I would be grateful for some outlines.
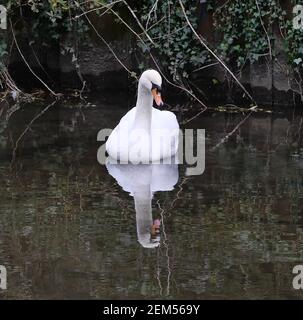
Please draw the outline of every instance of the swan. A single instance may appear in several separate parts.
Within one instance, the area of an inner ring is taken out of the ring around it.
[[[159,108],[163,106],[163,102],[161,96],[162,77],[156,70],[145,70],[142,74],[139,80],[136,106],[125,114],[110,135],[106,143],[106,150],[111,158],[117,160],[121,163],[143,164],[154,163],[159,163],[161,160],[170,158],[176,154],[178,149],[179,125],[174,113],[153,108],[153,99]]]
[[[134,199],[136,215],[137,234],[138,242],[145,248],[157,248],[160,244],[160,236],[156,233],[159,229],[159,220],[153,221],[152,214],[152,202],[153,194],[158,191],[171,191],[177,183],[179,177],[177,164],[153,164],[149,165],[145,164],[117,164],[114,159],[108,157],[106,161],[106,167],[110,175],[114,178],[124,191],[128,192]]]

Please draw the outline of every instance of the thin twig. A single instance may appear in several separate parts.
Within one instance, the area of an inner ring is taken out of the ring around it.
[[[267,38],[269,50],[270,59],[272,60],[272,51],[270,39],[266,29],[261,15],[261,11],[259,5],[258,0],[255,0],[256,5],[259,13],[261,25],[262,25],[264,31]]]
[[[167,78],[163,73],[160,68],[156,60],[152,54],[150,52],[150,56],[155,64],[158,70],[162,75],[165,80],[171,85],[186,92],[200,104],[203,106],[203,109],[201,113],[205,111],[207,108],[207,107],[199,98],[198,99],[194,93],[193,93],[188,89],[182,86],[176,84],[167,79]]]
[[[182,122],[183,125],[188,123],[195,119],[205,111],[205,109],[200,110],[199,112],[189,119]]]
[[[101,9],[106,8],[106,10],[98,17],[100,17],[109,11],[111,7],[112,7],[116,4],[120,2],[122,2],[122,0],[117,0],[117,1],[109,3],[109,4],[100,5],[99,7],[91,9],[82,13],[82,14],[77,15],[72,18],[74,20],[78,19],[84,15],[87,15],[85,14],[89,13],[100,10]],[[81,8],[80,5],[81,4],[75,4],[78,5],[76,6]]]
[[[209,67],[214,66],[220,64],[219,62],[214,62],[216,63],[212,63],[201,67],[194,70],[193,69],[193,73],[199,71],[200,71]]]
[[[165,211],[161,206],[160,202],[158,199],[157,204],[160,210],[160,213],[162,225],[162,231],[164,236],[163,245],[164,245],[166,249],[167,267],[168,274],[167,275],[167,281],[166,296],[169,296],[170,292],[170,283],[172,271],[170,266],[169,247],[168,238],[165,230],[164,215]]]
[[[49,90],[51,94],[57,97],[60,95],[56,93],[38,76],[35,72],[34,72],[25,58],[20,48],[16,39],[13,27],[11,20],[10,21],[10,22],[12,33],[14,40],[15,43],[18,51],[24,62],[30,71],[45,87]]]
[[[58,101],[56,100],[53,101],[53,102],[46,107],[38,114],[32,119],[25,129],[18,138],[15,143],[14,150],[13,148],[12,156],[11,165],[14,163],[19,142],[21,141],[24,136],[29,130],[32,124],[40,117],[50,108]]]
[[[154,42],[146,31],[144,27],[142,25],[140,21],[135,13],[129,5],[125,0],[123,0],[123,2],[126,6],[132,15],[135,19],[138,25],[142,30],[146,36],[153,45],[155,45],[155,43]]]
[[[238,124],[233,130],[228,133],[225,137],[221,139],[219,143],[217,143],[213,148],[212,146],[211,151],[215,151],[218,147],[226,142],[239,128],[251,115],[254,111],[255,108],[250,108],[251,110]]]
[[[151,14],[155,11],[156,13],[158,2],[160,0],[156,0],[148,14],[148,18],[147,18],[145,30],[149,29],[148,28],[148,25],[151,18]]]
[[[135,75],[135,73],[128,69],[126,65],[122,62],[111,47],[108,43],[100,34],[91,21],[88,17],[84,10],[79,6],[88,22],[91,26],[97,35],[101,40],[107,47],[119,63],[131,76],[137,78]]]
[[[186,88],[182,86],[178,85],[174,83],[169,80],[168,79],[161,70],[161,69],[154,56],[149,51],[149,55],[153,61],[158,70],[161,74],[166,82],[170,84],[170,85],[179,89],[186,92],[188,94],[195,100],[204,107],[204,112],[207,108],[207,106],[189,90]],[[144,41],[140,35],[135,31],[133,29],[123,18],[122,19],[118,13],[117,13],[112,9],[110,9],[113,14],[133,33],[142,43],[142,44],[146,45]]]

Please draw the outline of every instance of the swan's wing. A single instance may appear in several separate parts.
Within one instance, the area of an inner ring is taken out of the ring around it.
[[[155,157],[155,159],[159,157],[159,152],[162,160],[163,159],[169,158],[177,153],[179,142],[179,125],[176,117],[174,113],[167,111],[161,111],[153,108],[152,121],[152,127],[153,133],[152,131],[153,138],[152,142],[153,154]]]
[[[120,126],[123,126],[128,125],[130,128],[133,123],[135,118],[136,108],[137,107],[134,107],[126,113],[121,119],[119,123],[115,129]]]
[[[169,111],[163,111],[153,108],[152,119],[152,128],[159,129],[179,129],[179,125],[176,117],[175,114]]]
[[[110,175],[114,177],[118,184],[122,187],[124,191],[128,192],[132,195],[133,193],[141,190],[147,185],[149,186],[151,182],[152,170],[152,166],[139,164],[138,165],[128,164],[120,164],[112,163],[113,159],[107,157],[106,167]]]
[[[106,143],[106,150],[111,157],[115,159],[119,158],[120,153],[125,154],[123,153],[128,154],[127,150],[123,151],[124,146],[126,148],[128,144],[127,135],[128,134],[119,134],[119,132],[125,132],[125,129],[128,133],[132,127],[134,122],[136,110],[136,108],[134,107],[124,115],[121,119],[119,123],[113,130],[108,139]],[[125,141],[122,140],[125,139]]]
[[[153,165],[152,166],[152,175],[150,188],[152,192],[161,191],[170,191],[174,189],[174,187],[177,183],[179,178],[178,165],[174,164],[155,164]]]

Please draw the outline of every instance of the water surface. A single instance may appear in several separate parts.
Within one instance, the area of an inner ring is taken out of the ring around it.
[[[32,118],[47,106],[47,102],[23,105],[7,121],[2,113],[0,145],[0,264],[6,265],[8,273],[8,290],[0,292],[0,298],[35,299],[79,298],[84,299],[131,299],[135,298],[212,299],[301,298],[303,294],[292,289],[292,268],[297,264],[303,264],[302,174],[303,166],[302,127],[303,119],[300,114],[254,113],[226,143],[211,151],[216,144],[242,120],[243,114],[205,113],[185,126],[206,129],[206,168],[203,175],[187,177],[185,173],[186,165],[179,165],[177,183],[172,190],[155,192],[151,202],[152,217],[162,219],[160,247],[152,249],[143,247],[138,240],[134,198],[126,192],[96,159],[97,150],[102,143],[96,141],[97,132],[104,127],[113,127],[125,112],[124,101],[112,103],[93,100],[89,106],[72,100],[53,105],[26,129]]]

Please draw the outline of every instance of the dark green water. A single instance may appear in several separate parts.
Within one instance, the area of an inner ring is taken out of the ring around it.
[[[303,186],[302,182],[303,166],[302,126],[303,118],[299,115],[268,114],[262,113],[251,116],[228,142],[211,153],[211,148],[243,118],[242,114],[204,114],[187,125],[187,127],[204,128],[207,136],[206,169],[202,176],[185,177],[185,165],[179,165],[179,181],[173,191],[155,193],[152,203],[154,218],[162,218],[161,245],[155,249],[142,248],[137,239],[134,199],[126,193],[97,161],[96,154],[101,143],[96,141],[97,132],[104,127],[113,127],[125,112],[124,101],[113,104],[95,101],[95,105],[85,107],[70,101],[53,106],[33,123],[17,145],[15,158],[12,163],[12,150],[32,118],[47,105],[24,105],[6,121],[6,111],[2,113],[0,133],[0,264],[6,266],[8,274],[8,289],[0,292],[0,297],[21,299],[45,298],[49,299],[68,298],[132,299],[136,298],[211,299],[302,298],[303,292],[292,289],[292,269],[297,264],[303,264]]]

